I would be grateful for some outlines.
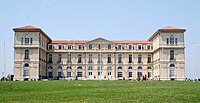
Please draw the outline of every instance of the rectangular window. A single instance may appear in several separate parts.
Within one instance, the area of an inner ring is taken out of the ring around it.
[[[33,43],[33,39],[31,37],[30,39],[30,43],[32,44]]]
[[[49,79],[50,78],[52,78],[53,77],[52,72],[48,72]]]
[[[67,61],[67,63],[71,63],[71,54],[68,54]]]
[[[178,40],[179,39],[175,38],[175,44],[178,44]]]
[[[80,46],[79,44],[79,50],[83,49],[82,48],[81,44]]]
[[[77,72],[77,76],[80,77],[82,77],[82,72]]]
[[[151,55],[148,55],[148,58],[147,63],[151,63]]]
[[[151,76],[151,72],[148,72],[148,78],[152,77]]]
[[[111,54],[108,54],[108,63],[111,63]]]
[[[89,63],[92,63],[92,54],[89,54]]]
[[[150,45],[147,45],[147,49],[150,50]]]
[[[122,47],[121,45],[120,45],[118,45],[118,49],[120,49],[121,51]]]
[[[62,49],[62,45],[59,45],[59,49],[58,47],[59,50]]]
[[[140,44],[139,46],[138,44],[138,49],[141,50],[142,49]]]
[[[118,72],[118,77],[122,77],[122,72]]]
[[[71,77],[71,72],[69,70],[67,73],[67,77]]]
[[[25,38],[25,44],[29,44],[29,38]]]
[[[53,49],[51,44],[50,46],[49,44],[49,50],[52,50]]]
[[[92,76],[92,72],[90,70],[89,75],[90,76]]]
[[[111,45],[109,43],[108,48],[109,49],[111,49]]]
[[[132,45],[129,45],[129,49],[132,49]]]
[[[101,72],[98,72],[98,76],[102,75],[101,74]]]
[[[167,38],[167,44],[169,44],[169,38]]]
[[[25,39],[21,38],[21,44],[23,44],[23,40]]]
[[[129,55],[129,63],[132,63],[132,55]]]
[[[58,77],[61,78],[61,72],[58,72]]]
[[[129,72],[129,77],[132,77],[132,72]]]

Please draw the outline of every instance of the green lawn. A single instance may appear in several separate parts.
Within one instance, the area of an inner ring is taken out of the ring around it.
[[[139,102],[162,103],[160,102],[171,103],[200,103],[200,82],[193,83],[190,81],[164,81],[166,82],[158,81],[124,81],[119,81],[63,81],[14,81],[0,82],[0,102],[16,102],[20,103],[35,102],[41,103],[42,102],[57,102],[78,103],[76,102],[95,103],[99,102],[102,103],[135,103]]]

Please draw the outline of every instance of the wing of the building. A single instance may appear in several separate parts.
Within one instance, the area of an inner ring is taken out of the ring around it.
[[[172,27],[170,26],[163,28],[159,29],[147,40],[109,40],[102,38],[97,38],[93,40],[52,40],[42,29],[32,26],[26,26],[22,27],[12,29],[15,31],[14,37],[14,80],[27,80],[50,79],[62,79],[71,80],[75,79],[88,80],[117,80],[124,79],[128,80],[135,79],[142,79],[142,77],[146,77],[147,79],[166,80],[184,80],[185,63],[184,54],[184,33],[186,29]]]

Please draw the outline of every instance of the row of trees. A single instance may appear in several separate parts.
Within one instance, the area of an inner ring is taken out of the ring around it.
[[[8,74],[6,78],[4,77],[1,78],[1,81],[7,80],[5,81],[11,81],[12,79],[12,75],[10,74]]]

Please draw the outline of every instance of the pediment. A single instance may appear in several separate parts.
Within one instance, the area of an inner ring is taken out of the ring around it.
[[[114,42],[107,40],[103,38],[99,37],[100,38],[97,38],[93,40],[87,42],[86,44],[101,44],[99,43],[104,44],[114,44]]]

